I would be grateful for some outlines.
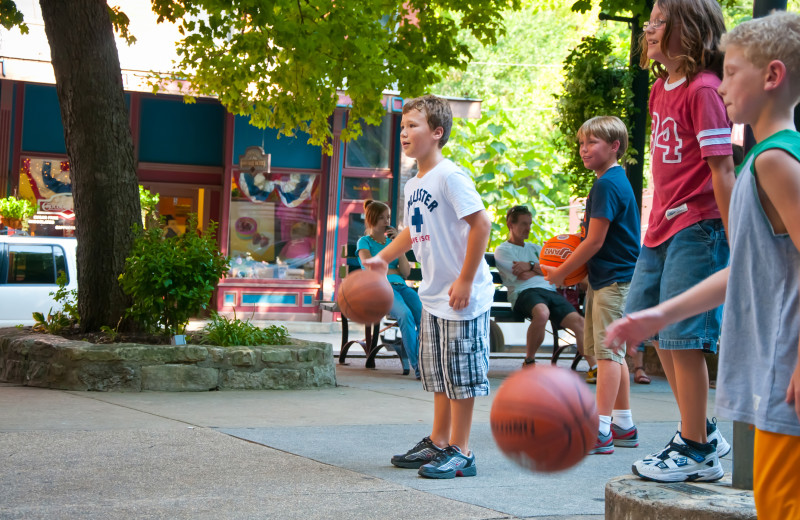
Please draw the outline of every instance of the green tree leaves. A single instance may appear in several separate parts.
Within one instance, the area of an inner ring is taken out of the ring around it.
[[[360,136],[360,120],[376,125],[385,111],[381,103],[383,90],[399,90],[404,97],[419,95],[440,78],[441,70],[451,67],[463,67],[471,56],[466,45],[458,41],[458,31],[462,27],[481,42],[493,43],[502,31],[502,10],[517,7],[518,0],[237,0],[153,0],[154,9],[162,19],[178,23],[185,37],[178,47],[180,62],[175,76],[189,80],[196,94],[214,95],[234,114],[251,116],[251,122],[258,127],[268,126],[290,136],[299,129],[310,134],[310,142],[330,151],[332,134],[328,119],[337,106],[340,91],[346,91],[352,105],[345,139]]]

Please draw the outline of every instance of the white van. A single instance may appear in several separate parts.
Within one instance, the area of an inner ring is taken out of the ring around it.
[[[0,236],[0,327],[6,327],[20,324],[31,325],[35,323],[32,316],[33,312],[42,312],[46,316],[50,309],[61,309],[49,294],[59,289],[56,281],[61,271],[67,275],[67,290],[77,289],[76,239],[72,238],[14,236]]]

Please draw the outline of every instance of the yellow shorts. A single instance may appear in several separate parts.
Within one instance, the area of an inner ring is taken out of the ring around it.
[[[756,428],[755,434],[753,473],[754,495],[758,520],[800,520],[800,437],[763,431]]]

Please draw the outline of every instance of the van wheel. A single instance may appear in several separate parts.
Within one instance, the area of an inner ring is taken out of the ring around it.
[[[503,332],[499,326],[494,320],[490,320],[490,352],[505,352],[505,344]]]

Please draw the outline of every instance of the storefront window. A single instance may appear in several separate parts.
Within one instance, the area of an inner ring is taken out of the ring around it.
[[[317,225],[319,214],[319,174],[292,174],[259,173],[235,172],[232,184],[229,239],[229,253],[231,257],[231,269],[227,277],[255,279],[314,279],[317,275],[315,268],[316,263]]]
[[[347,143],[345,162],[345,167],[352,168],[390,169],[390,158],[392,131],[392,115],[388,114],[383,117],[381,125],[375,126],[362,124],[363,133],[360,137]]]
[[[368,199],[385,201],[390,199],[391,178],[384,178],[345,177],[343,181],[343,193],[342,198],[349,200],[366,200]]]
[[[35,236],[74,236],[74,206],[72,192],[70,163],[65,159],[54,157],[22,157],[19,181],[19,196],[27,199],[35,204],[37,208],[37,214],[28,221],[28,233]]]

